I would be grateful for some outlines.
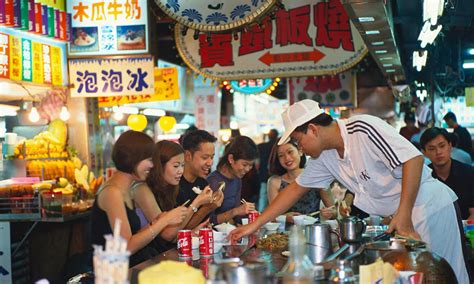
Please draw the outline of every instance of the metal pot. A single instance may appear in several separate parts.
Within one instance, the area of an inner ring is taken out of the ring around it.
[[[361,242],[362,238],[362,235],[365,231],[366,227],[366,223],[358,218],[353,216],[348,216],[350,217],[345,217],[340,220],[339,223],[340,233],[342,241],[346,243],[359,242]]]
[[[332,230],[329,224],[313,224],[305,226],[305,231],[306,239],[307,243],[312,245],[331,249],[332,252],[332,247],[331,234],[335,234],[339,241],[339,234],[335,231]]]
[[[217,281],[221,280],[225,281],[229,284],[250,283],[266,283],[267,272],[268,268],[266,263],[262,262],[246,262],[245,264],[233,262],[231,263],[226,263],[218,265],[215,277]]]
[[[307,254],[309,258],[312,262],[313,264],[317,264],[323,262],[328,256],[332,254],[332,249],[327,247],[323,247],[310,244],[306,245],[307,250]]]

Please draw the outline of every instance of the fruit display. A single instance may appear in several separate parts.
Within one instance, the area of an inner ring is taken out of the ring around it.
[[[28,139],[16,146],[14,152],[14,157],[18,159],[29,159],[52,158],[68,158],[68,153],[66,150],[67,130],[67,126],[62,120],[56,119],[49,124],[48,129],[39,133],[32,139]]]
[[[59,177],[64,177],[70,180],[74,180],[74,172],[75,168],[73,160],[28,160],[26,166],[27,176],[32,177],[39,177],[44,180],[50,180],[55,179]]]

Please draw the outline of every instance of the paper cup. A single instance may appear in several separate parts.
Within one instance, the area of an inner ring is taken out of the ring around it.
[[[249,219],[247,218],[243,218],[241,219],[242,225],[247,225],[249,223]]]
[[[281,215],[276,218],[276,219],[279,224],[279,226],[278,230],[281,231],[285,231],[286,223],[286,215]]]

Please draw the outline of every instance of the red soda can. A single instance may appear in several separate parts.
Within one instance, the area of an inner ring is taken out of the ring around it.
[[[208,228],[201,228],[199,231],[199,250],[200,256],[208,257],[213,255],[214,253],[214,246],[213,233],[212,229]]]
[[[179,230],[177,244],[178,256],[184,258],[192,258],[192,239],[191,230]]]
[[[253,212],[249,212],[248,217],[249,223],[251,223],[255,221],[259,216],[261,214],[257,211],[251,211]]]
[[[209,265],[211,261],[211,258],[204,258],[200,259],[200,269],[202,272],[205,278],[207,279],[209,275]]]

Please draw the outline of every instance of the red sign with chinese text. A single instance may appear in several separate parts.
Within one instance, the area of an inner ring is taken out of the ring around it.
[[[2,33],[0,33],[0,78],[9,78],[9,35]]]
[[[196,72],[214,79],[234,79],[280,77],[333,74],[349,69],[365,56],[367,49],[360,35],[351,22],[340,0],[288,0],[283,2],[285,8],[278,11],[273,19],[267,18],[259,24],[241,32],[236,36],[230,33],[216,33],[208,35],[201,34],[198,39],[194,40],[194,31],[190,30],[183,36],[183,27],[179,24],[175,29],[175,36],[178,49],[185,62]]]

